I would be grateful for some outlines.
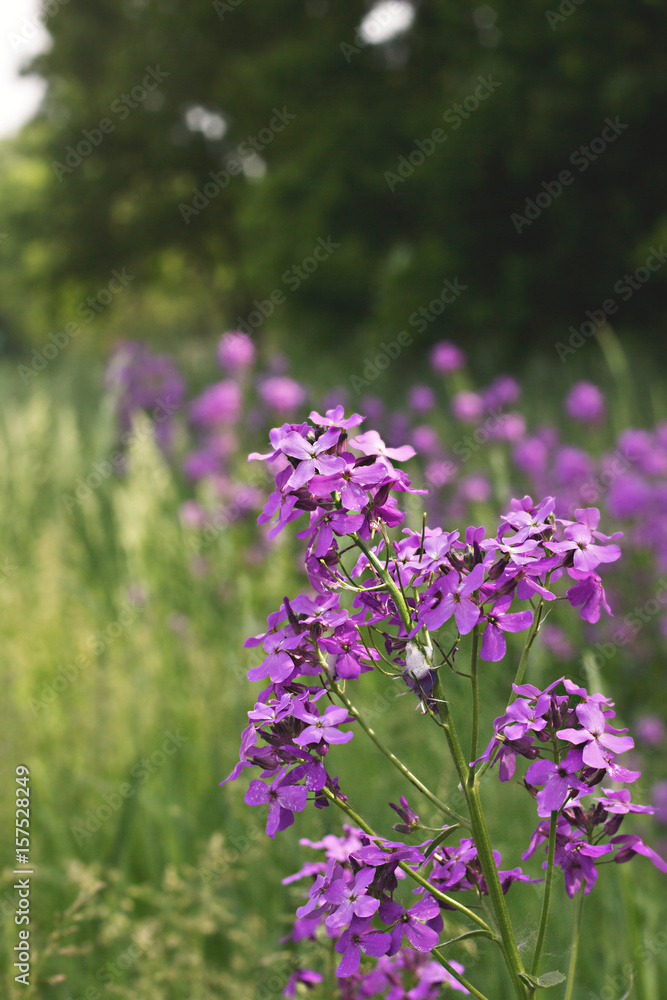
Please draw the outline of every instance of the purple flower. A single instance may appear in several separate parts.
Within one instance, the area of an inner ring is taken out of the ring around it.
[[[614,846],[621,845],[617,850],[613,860],[617,863],[623,863],[630,860],[636,853],[646,857],[663,873],[667,873],[667,863],[651,848],[644,844],[640,837],[635,835],[620,835],[612,838],[611,842]]]
[[[363,514],[348,514],[342,511],[327,512],[320,514],[318,509],[311,516],[311,525],[303,531],[297,533],[297,538],[308,538],[314,554],[318,559],[324,557],[329,551],[332,545],[334,532],[339,535],[344,535],[359,530],[364,522]]]
[[[481,396],[474,392],[465,390],[455,394],[452,400],[451,407],[454,417],[461,422],[471,423],[475,423],[480,419],[484,412],[484,402]]]
[[[292,379],[286,376],[273,376],[261,382],[258,387],[259,394],[266,405],[281,415],[287,415],[292,413],[305,402],[307,394],[304,388]]]
[[[409,393],[408,399],[411,409],[419,413],[427,412],[435,407],[435,395],[433,391],[429,386],[417,385],[412,387]]]
[[[587,573],[593,572],[600,563],[612,562],[620,558],[621,552],[617,545],[598,545],[595,541],[607,541],[611,538],[621,537],[622,533],[609,536],[602,535],[597,529],[600,517],[599,509],[594,508],[576,509],[575,514],[578,520],[574,522],[567,522],[564,532],[565,540],[561,542],[546,542],[544,547],[559,554],[564,554],[573,551],[573,569]]]
[[[338,430],[333,429],[327,431],[316,440],[311,442],[295,431],[289,432],[281,442],[281,449],[284,454],[298,459],[299,463],[297,467],[292,473],[286,485],[294,490],[304,485],[318,473],[327,476],[337,472],[345,468],[345,463],[342,457],[326,454],[338,441],[340,435]]]
[[[335,407],[327,410],[324,417],[315,410],[311,411],[310,418],[314,423],[320,426],[341,429],[350,429],[357,426],[362,423],[365,418],[359,414],[352,414],[349,418],[345,418],[344,413],[344,408],[341,404]]]
[[[656,811],[653,807],[634,804],[631,801],[631,795],[628,789],[613,790],[602,788],[605,797],[598,798],[594,801],[601,803],[607,812],[611,813],[624,815],[630,813],[647,813],[651,814]]]
[[[392,941],[392,953],[396,952],[400,946],[404,936],[417,951],[428,952],[438,945],[439,939],[439,932],[430,924],[439,922],[442,927],[439,904],[430,896],[420,900],[408,910],[404,911],[398,904],[392,903],[384,904],[381,914],[384,921],[389,922],[387,918],[398,921],[394,929],[391,933]]]
[[[587,423],[599,422],[605,415],[604,397],[598,387],[591,383],[582,380],[573,386],[565,400],[565,409],[569,416],[575,420]]]
[[[387,479],[387,467],[381,462],[376,462],[370,465],[360,465],[355,467],[354,462],[346,462],[341,458],[342,465],[335,474],[322,476],[311,480],[310,485],[311,494],[319,498],[323,496],[329,497],[334,491],[339,493],[342,505],[347,510],[359,511],[365,507],[369,499],[366,490],[380,485]]]
[[[454,615],[458,631],[463,635],[468,634],[476,624],[481,614],[480,609],[470,597],[482,585],[484,577],[484,567],[479,563],[463,580],[454,570],[437,581],[426,593],[433,597],[441,596],[441,600],[419,615],[419,626],[425,626],[431,631],[435,631]]]
[[[375,868],[369,867],[358,872],[356,876],[348,882],[343,879],[341,870],[341,877],[335,878],[324,894],[324,898],[327,903],[332,904],[337,908],[327,917],[326,924],[329,929],[334,930],[349,924],[353,916],[362,917],[372,917],[380,905],[380,900],[367,894],[366,890],[376,876]]]
[[[581,617],[590,623],[595,624],[599,620],[602,607],[610,616],[612,613],[607,601],[600,577],[594,573],[579,574],[571,569],[568,574],[576,578],[582,578],[581,582],[568,589],[566,596],[573,607],[582,606]]]
[[[371,918],[362,918],[353,916],[349,929],[345,931],[336,945],[336,951],[343,956],[335,974],[340,977],[347,977],[354,974],[359,969],[361,951],[374,957],[384,956],[388,951],[391,944],[391,938],[388,933],[374,930],[371,925]]]
[[[539,694],[534,703],[524,698],[519,697],[513,703],[508,706],[507,712],[503,719],[503,731],[506,738],[513,741],[520,739],[528,732],[540,732],[546,727],[546,721],[544,717],[550,708],[551,700],[548,694],[544,692]]]
[[[223,334],[219,342],[217,350],[217,359],[221,367],[235,374],[252,365],[255,357],[255,349],[251,340],[245,333],[238,331],[230,331]]]
[[[337,676],[346,679],[357,679],[363,670],[362,661],[368,661],[369,657],[378,658],[378,654],[373,650],[368,651],[360,640],[358,630],[350,621],[335,629],[334,634],[330,637],[326,637],[319,640],[319,645],[335,657],[334,668]]]
[[[294,669],[294,663],[287,650],[292,650],[298,647],[302,640],[300,635],[288,635],[281,629],[278,633],[268,635],[264,640],[263,646],[268,655],[264,659],[261,664],[250,669],[247,676],[250,681],[260,680],[269,676],[274,683],[280,683],[286,680]]]
[[[498,599],[493,607],[484,617],[487,623],[483,636],[480,652],[481,658],[487,661],[500,661],[506,653],[506,641],[503,633],[507,631],[515,633],[523,631],[531,626],[533,618],[530,610],[511,614],[508,610],[512,602],[512,596],[508,596]]]
[[[322,975],[316,971],[305,969],[298,969],[292,973],[283,991],[283,996],[292,1000],[296,995],[297,984],[302,983],[309,989],[322,982]]]
[[[622,753],[634,747],[634,742],[632,738],[615,735],[608,731],[608,724],[601,710],[590,702],[578,705],[576,709],[576,715],[583,729],[566,728],[558,731],[558,737],[576,745],[585,744],[583,748],[583,764],[598,769],[606,769],[608,761],[604,754],[604,749],[613,753]]]
[[[572,898],[580,891],[583,883],[585,883],[585,894],[590,893],[597,880],[598,874],[595,864],[595,860],[613,851],[612,845],[592,845],[580,840],[575,840],[561,845],[557,843],[555,855],[555,863],[563,870],[567,895]],[[547,868],[547,862],[543,862],[543,869]]]
[[[353,732],[342,733],[338,730],[338,726],[348,721],[349,717],[347,709],[333,705],[329,705],[322,716],[319,716],[307,711],[303,706],[294,708],[293,715],[308,724],[306,729],[293,740],[295,744],[302,747],[312,743],[318,743],[323,741],[329,744],[341,744],[349,742],[353,737]]]
[[[431,353],[431,364],[434,371],[440,374],[449,374],[464,367],[466,360],[466,355],[454,344],[448,341],[441,341],[434,346]]]
[[[400,807],[393,803],[389,803],[390,807],[398,814],[402,821],[402,823],[394,825],[393,829],[406,834],[410,833],[421,827],[420,818],[410,807],[405,797],[400,796]]]
[[[359,435],[350,442],[350,446],[361,451],[364,455],[371,456],[379,456],[396,461],[406,461],[415,456],[415,451],[411,446],[407,445],[395,448],[387,447],[380,436],[377,431],[372,430]]]
[[[582,751],[574,749],[570,751],[565,759],[558,764],[546,759],[535,760],[526,771],[526,780],[529,784],[546,786],[537,794],[538,816],[543,817],[548,817],[552,811],[558,811],[570,797],[572,791],[587,793],[591,790],[583,781],[575,777],[576,772],[582,768]]]
[[[194,424],[206,427],[234,423],[238,418],[241,405],[241,390],[237,382],[230,380],[225,380],[210,386],[198,397],[191,403],[190,418]]]
[[[637,735],[640,741],[648,746],[655,746],[663,743],[667,734],[665,728],[663,721],[655,715],[645,715],[640,718],[637,723]]]
[[[302,786],[282,784],[283,777],[282,773],[269,785],[259,779],[253,779],[243,801],[250,805],[258,805],[268,803],[269,807],[266,829],[267,835],[274,839],[276,833],[281,831],[292,825],[294,820],[293,813],[302,811],[305,807],[307,800],[307,790]]]

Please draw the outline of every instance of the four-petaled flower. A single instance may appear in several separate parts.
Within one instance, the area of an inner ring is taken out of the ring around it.
[[[420,626],[425,626],[431,631],[437,630],[454,615],[457,627],[461,635],[468,634],[479,620],[481,613],[479,606],[471,599],[471,595],[482,585],[484,578],[484,566],[478,563],[469,574],[461,579],[458,573],[453,571],[437,581],[426,593],[436,598],[436,602],[428,610],[421,612],[419,619]]]
[[[258,805],[268,803],[269,807],[266,829],[267,835],[274,838],[276,833],[285,829],[293,824],[294,818],[293,813],[302,811],[305,807],[307,800],[307,791],[305,787],[296,785],[282,784],[282,776],[280,775],[269,785],[259,779],[253,779],[243,801],[250,805]]]
[[[595,705],[589,702],[578,705],[576,709],[576,715],[583,729],[566,728],[558,731],[557,735],[575,745],[585,744],[583,748],[583,763],[597,769],[607,769],[607,760],[604,750],[614,753],[621,753],[634,748],[634,742],[632,738],[615,735],[609,731],[608,724],[601,710]]]

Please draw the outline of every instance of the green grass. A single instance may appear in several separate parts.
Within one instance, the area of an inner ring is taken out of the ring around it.
[[[297,839],[339,829],[341,820],[332,810],[308,810],[273,843],[264,836],[262,811],[243,805],[246,781],[218,788],[233,765],[253,690],[244,678],[254,652],[241,649],[244,637],[261,629],[267,613],[301,586],[290,531],[266,563],[252,564],[245,555],[257,537],[253,518],[230,525],[197,555],[177,513],[187,492],[148,437],[137,442],[126,476],[111,475],[74,506],[67,499],[115,447],[109,407],[95,399],[94,380],[46,372],[23,390],[13,367],[0,373],[0,628],[2,683],[0,794],[3,819],[0,840],[4,879],[0,902],[0,992],[11,1000],[117,997],[133,1000],[203,1000],[278,996],[289,971],[287,952],[279,943],[299,902],[299,887],[282,887],[279,879],[300,867],[305,857]],[[599,887],[586,902],[577,999],[600,994],[610,975],[620,977],[634,947],[663,939],[667,921],[658,872],[639,858],[630,866],[603,868]],[[455,782],[436,728],[416,713],[411,698],[392,699],[391,681],[372,675],[354,700],[369,707],[382,695],[374,727],[442,797],[455,795]],[[19,763],[30,767],[33,880],[31,902],[32,983],[29,989],[14,982],[13,834],[14,772]],[[408,792],[362,734],[336,752],[336,770],[351,801],[382,833],[389,834],[394,817],[386,803]],[[499,785],[491,774],[484,789],[492,829],[507,868],[519,864],[535,814],[525,794]],[[504,975],[490,949],[466,942],[455,954],[489,998],[506,996]],[[565,898],[557,875],[553,927],[544,952],[550,967],[565,971],[574,906]],[[519,940],[531,954],[542,887],[514,885],[509,898]],[[485,666],[483,739],[503,705],[512,667]],[[641,964],[633,996],[657,1000],[667,972],[666,950],[655,945],[657,954]],[[458,678],[448,683],[454,711],[465,710],[466,691]],[[537,654],[531,677],[556,675],[543,652]],[[642,688],[647,704],[664,668],[659,663]],[[426,821],[433,819],[429,806],[411,797]],[[537,858],[525,868],[537,875]]]

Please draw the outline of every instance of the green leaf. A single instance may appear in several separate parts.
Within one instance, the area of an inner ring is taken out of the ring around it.
[[[526,973],[521,973],[521,978],[530,986],[534,989],[539,988],[548,988],[559,984],[565,981],[566,977],[558,971],[554,971],[543,974],[539,978]]]
[[[457,827],[453,826],[454,827],[449,827],[441,832],[431,843],[425,853],[425,858],[428,858],[430,854],[436,850],[437,848]]]

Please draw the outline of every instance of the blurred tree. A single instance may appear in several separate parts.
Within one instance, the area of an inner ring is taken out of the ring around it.
[[[412,26],[381,43],[367,41],[407,12],[404,0],[378,4],[364,36],[358,28],[370,9],[358,0],[190,0],[98,0],[94,5],[72,0],[47,19],[54,46],[33,65],[49,82],[41,114],[4,155],[28,160],[41,179],[26,198],[24,180],[3,181],[2,218],[20,280],[51,291],[49,309],[65,320],[91,289],[106,287],[114,267],[138,276],[127,298],[148,334],[209,331],[212,321],[236,327],[239,316],[253,328],[333,354],[353,340],[369,348],[406,330],[428,342],[446,335],[463,342],[484,338],[489,367],[538,344],[552,351],[610,298],[619,307],[611,322],[657,331],[664,328],[664,267],[626,297],[619,286],[667,235],[662,117],[667,87],[662,40],[667,29],[667,10],[656,0],[621,0],[612,10],[601,0],[546,0],[475,6],[455,0],[427,0],[415,6]],[[439,298],[445,278],[466,288],[438,314],[428,303]]]

